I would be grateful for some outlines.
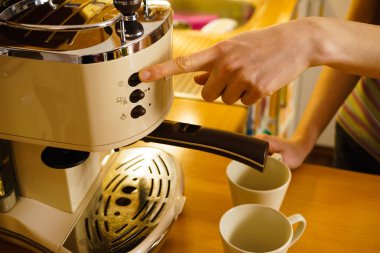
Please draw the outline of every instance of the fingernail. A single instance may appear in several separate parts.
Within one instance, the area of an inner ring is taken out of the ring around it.
[[[139,75],[140,79],[143,81],[145,81],[149,79],[151,75],[151,74],[150,72],[145,70],[146,71],[141,71]]]

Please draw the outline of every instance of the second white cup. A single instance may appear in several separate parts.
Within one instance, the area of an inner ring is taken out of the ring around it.
[[[225,253],[260,253],[264,252],[271,253],[286,253],[288,249],[300,238],[304,231],[306,226],[306,220],[302,215],[297,214],[287,217],[279,211],[266,206],[255,204],[247,204],[234,207],[225,213],[220,220],[219,226],[220,234],[222,240]]]
[[[268,157],[266,165],[263,172],[258,171],[248,166],[233,160],[227,167],[227,173],[232,199],[235,206],[238,205],[252,203],[265,205],[273,208],[279,210],[281,206],[289,185],[291,178],[291,172],[287,165],[284,164],[280,159],[272,157]]]

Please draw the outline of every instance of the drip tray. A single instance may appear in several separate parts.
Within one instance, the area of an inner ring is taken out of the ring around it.
[[[181,211],[184,203],[183,190],[183,176],[179,165],[172,157],[160,149],[144,147],[122,149],[118,152],[112,154],[116,159],[109,159],[112,163],[104,179],[101,187],[92,199],[67,239],[64,246],[72,252],[84,253],[95,252],[151,252],[156,249]]]

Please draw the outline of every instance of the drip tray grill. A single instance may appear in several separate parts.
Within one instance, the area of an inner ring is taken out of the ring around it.
[[[90,205],[70,236],[86,238],[85,250],[77,248],[73,251],[73,246],[67,245],[73,252],[130,252],[139,248],[147,248],[143,252],[150,252],[166,233],[171,224],[182,209],[183,201],[183,189],[182,176],[177,165],[169,155],[160,150],[151,148],[134,148],[132,149],[124,149],[113,155],[118,156],[104,178],[101,191],[93,198]],[[68,241],[73,241],[70,237]],[[79,241],[77,237],[74,241]]]

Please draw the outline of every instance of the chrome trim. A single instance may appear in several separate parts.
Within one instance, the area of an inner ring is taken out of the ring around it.
[[[6,229],[1,227],[0,228],[0,235],[11,238],[12,240],[16,240],[23,244],[25,244],[33,248],[38,252],[45,253],[55,253],[37,242],[30,239],[22,235]]]
[[[17,201],[15,192],[12,188],[12,191],[6,196],[0,198],[0,212],[5,213],[10,211],[15,205]]]
[[[3,184],[3,180],[1,176],[1,173],[0,175],[0,200],[1,202],[1,198],[5,197],[7,195],[5,191],[5,188]]]
[[[6,48],[0,48],[0,56],[2,55],[22,58],[38,60],[43,60],[76,64],[90,64],[110,61],[125,57],[131,55],[144,49],[148,47],[156,42],[160,39],[171,29],[172,19],[168,20],[158,27],[152,33],[133,41],[129,44],[125,44],[121,41],[121,46],[109,51],[105,52],[101,52],[93,54],[75,55],[75,51],[60,53],[61,52],[45,51],[39,51],[31,49],[16,48],[12,47]]]
[[[137,15],[133,15],[125,16],[123,14],[122,19],[124,21],[137,21]]]
[[[170,231],[174,223],[175,219],[174,217],[171,223],[170,223],[168,227],[158,239],[148,248],[146,252],[148,253],[150,252],[154,252],[155,249],[159,249],[158,248],[165,239],[168,234]]]
[[[9,49],[4,48],[0,48],[0,56],[8,56],[9,54]]]
[[[13,22],[12,21],[0,20],[0,25],[4,25],[9,27],[27,30],[38,31],[47,31],[51,32],[53,31],[66,32],[77,31],[86,30],[97,29],[107,27],[113,24],[119,20],[121,16],[121,14],[117,14],[114,18],[101,22],[92,24],[78,25],[46,25],[28,24]]]
[[[153,10],[156,8],[160,9],[161,14],[155,16],[154,20],[148,21],[140,20],[145,32],[141,37],[133,39],[126,34],[122,35],[116,25],[116,21],[121,19],[122,15],[120,14],[116,17],[106,21],[89,25],[63,25],[59,28],[52,26],[28,24],[18,24],[18,29],[21,26],[30,30],[37,27],[37,29],[54,27],[52,33],[69,31],[79,28],[79,30],[100,28],[98,29],[104,29],[103,25],[108,24],[108,30],[112,32],[107,39],[96,44],[81,48],[76,48],[69,44],[60,49],[41,46],[25,45],[18,45],[9,41],[4,41],[0,40],[0,57],[14,57],[37,60],[41,60],[57,62],[77,64],[89,64],[105,62],[125,57],[147,48],[158,41],[168,33],[172,28],[173,21],[171,8],[169,3],[165,1],[152,1],[149,7]],[[35,3],[43,4],[49,2],[46,0],[36,0]],[[5,25],[2,19],[0,26]],[[9,24],[13,25],[13,22],[7,21]],[[2,37],[6,38],[4,32]],[[1,15],[8,15],[3,12]],[[25,3],[30,1],[21,1]]]
[[[55,9],[59,6],[55,4],[54,5],[53,1],[54,0],[48,0],[48,4],[54,9]]]

